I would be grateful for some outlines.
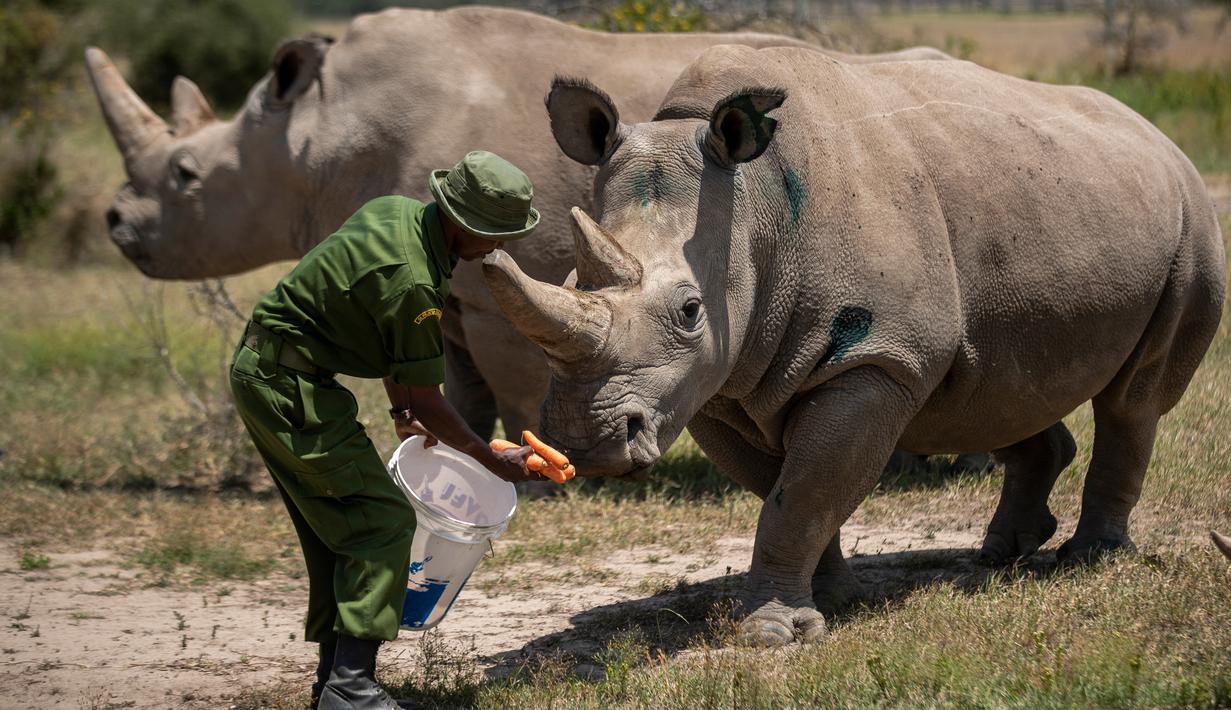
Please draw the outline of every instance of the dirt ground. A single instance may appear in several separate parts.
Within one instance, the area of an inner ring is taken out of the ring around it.
[[[0,613],[9,621],[0,632],[0,684],[9,707],[83,707],[87,708],[226,707],[245,687],[308,684],[314,665],[314,648],[300,641],[307,580],[280,575],[253,582],[212,582],[190,588],[149,586],[115,550],[46,550],[52,562],[46,570],[19,571],[17,550],[7,543],[0,544]],[[703,555],[685,556],[643,548],[614,552],[599,564],[619,574],[597,576],[610,582],[504,589],[481,566],[435,636],[454,648],[473,649],[481,670],[491,676],[509,672],[532,656],[564,653],[582,659],[599,650],[603,634],[629,618],[668,614],[673,622],[692,597],[718,598],[736,590],[751,558],[752,537],[725,537]],[[851,524],[844,528],[844,547],[873,596],[887,586],[986,574],[972,563],[978,530],[940,531],[904,528],[890,530]],[[381,668],[403,668],[419,655],[422,633],[402,631],[402,637],[382,649]],[[503,579],[532,578],[542,562],[501,569]],[[580,674],[602,673],[598,667],[582,663],[573,669]],[[688,639],[674,640],[678,651]]]

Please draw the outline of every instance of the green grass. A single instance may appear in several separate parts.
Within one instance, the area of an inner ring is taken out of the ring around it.
[[[28,551],[23,551],[18,561],[21,570],[28,571],[45,569],[49,567],[51,561],[49,556],[33,552]]]
[[[1132,108],[1153,123],[1176,143],[1202,172],[1231,172],[1231,66],[1216,69],[1208,68],[1193,70],[1152,70],[1133,75],[1108,78],[1098,74],[1061,75],[1060,80],[1085,84],[1109,94]]]

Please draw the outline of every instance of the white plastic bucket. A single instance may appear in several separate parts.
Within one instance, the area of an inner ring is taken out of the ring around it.
[[[403,441],[389,462],[390,475],[407,496],[416,513],[417,525],[411,546],[408,584],[400,625],[405,630],[425,630],[434,627],[443,619],[489,546],[489,542],[503,534],[516,508],[516,493],[513,485],[494,476],[474,459],[442,443],[423,449],[423,437],[415,436]]]

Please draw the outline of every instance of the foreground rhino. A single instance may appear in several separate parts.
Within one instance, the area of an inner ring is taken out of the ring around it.
[[[746,591],[743,640],[771,644],[820,638],[825,625],[815,603],[828,606],[857,587],[837,545],[839,527],[872,489],[896,441],[907,451],[931,453],[991,449],[1006,463],[1004,491],[983,543],[984,554],[999,559],[1030,555],[1056,531],[1047,501],[1057,475],[1074,457],[1075,445],[1060,418],[1092,398],[1097,432],[1076,533],[1058,550],[1061,558],[1083,558],[1131,545],[1128,524],[1151,453],[1157,422],[1180,398],[1217,329],[1225,285],[1225,256],[1214,214],[1198,173],[1180,151],[1148,122],[1103,93],[1018,80],[963,62],[848,65],[805,50],[719,47],[706,51],[678,78],[652,122],[628,126],[609,97],[583,80],[558,79],[547,98],[553,130],[566,155],[599,168],[595,186],[601,226],[575,209],[577,258],[574,289],[551,286],[526,277],[507,254],[493,253],[483,268],[512,322],[547,351],[553,372],[541,426],[585,475],[619,475],[651,465],[687,425],[717,466],[764,499]]]
[[[561,156],[551,135],[538,94],[557,72],[584,74],[605,82],[635,118],[649,118],[679,71],[708,46],[722,43],[807,45],[789,38],[759,34],[617,35],[588,31],[529,13],[491,8],[463,8],[442,12],[398,9],[356,18],[340,43],[320,37],[292,40],[276,50],[271,73],[253,88],[244,107],[231,121],[218,121],[194,83],[181,77],[173,85],[174,127],[169,127],[134,94],[102,51],[87,50],[87,65],[109,127],[123,155],[129,179],[107,214],[113,240],[144,273],[155,278],[191,279],[230,275],[278,260],[300,258],[370,198],[393,193],[429,200],[426,175],[477,148],[494,151],[521,167],[533,180],[542,221],[534,240],[509,246],[532,276],[559,283],[573,266],[572,243],[565,211],[573,204],[588,204],[593,170]],[[451,283],[457,312],[445,319],[449,367],[446,391],[477,433],[489,435],[498,412],[509,432],[535,427],[548,376],[542,354],[511,327],[495,307],[476,266],[461,265]],[[937,50],[919,48],[889,55],[870,55],[862,60],[948,58]]]

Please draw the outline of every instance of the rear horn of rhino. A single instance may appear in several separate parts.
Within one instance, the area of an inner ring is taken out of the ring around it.
[[[110,131],[126,163],[129,163],[149,145],[169,132],[168,125],[143,102],[125,81],[118,70],[103,51],[94,47],[88,47],[84,55],[89,76]]]
[[[172,85],[171,99],[172,105],[172,114],[175,127],[174,132],[177,137],[183,137],[216,120],[215,116],[207,100],[196,84],[183,76],[177,76]]]
[[[605,287],[633,286],[641,282],[642,267],[639,261],[625,250],[607,231],[593,220],[580,207],[573,207],[571,211],[576,250],[577,270],[577,286],[585,291]]]
[[[576,362],[597,356],[605,344],[612,320],[611,309],[606,301],[598,296],[537,281],[524,273],[506,252],[497,249],[484,259],[483,270],[486,281],[500,309],[519,332],[541,347],[550,357],[563,362]]]

